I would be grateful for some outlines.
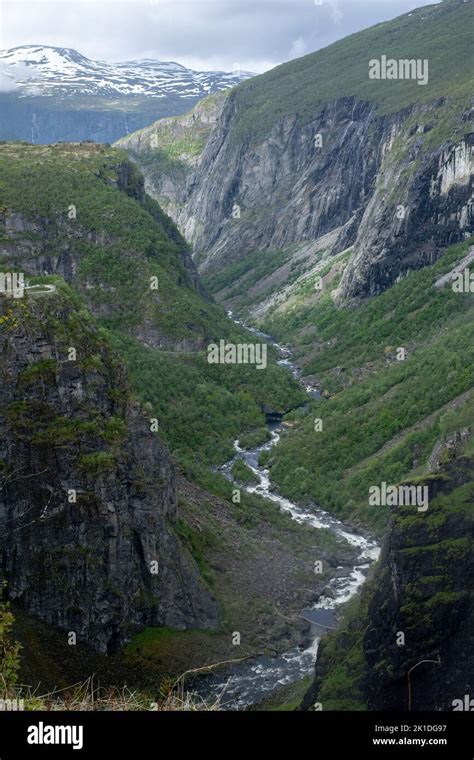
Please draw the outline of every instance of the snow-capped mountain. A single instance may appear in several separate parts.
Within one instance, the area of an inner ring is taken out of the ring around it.
[[[185,98],[202,97],[217,90],[226,89],[253,75],[249,72],[195,71],[174,62],[165,62],[149,59],[114,63],[90,60],[73,49],[42,46],[21,46],[0,52],[0,65],[4,77],[9,78],[13,87],[17,88],[23,95],[63,96],[74,95],[98,95],[109,97],[120,95],[159,97],[164,98],[170,94]]]
[[[251,72],[195,71],[174,62],[166,62],[150,59],[114,63],[110,62],[90,60],[73,49],[36,45],[28,45],[0,51],[0,139],[21,139],[36,142],[73,141],[87,139],[110,142],[161,117],[181,114],[191,108],[196,102],[212,92],[227,89],[252,76]]]

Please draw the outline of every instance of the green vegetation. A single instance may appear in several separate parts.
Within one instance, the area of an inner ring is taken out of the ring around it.
[[[240,437],[239,442],[240,447],[244,449],[252,449],[264,444],[271,439],[270,433],[267,427],[261,427],[254,431],[245,434]]]
[[[178,519],[175,524],[175,529],[178,535],[180,536],[195,560],[200,570],[202,578],[212,589],[215,584],[215,574],[206,559],[207,553],[219,544],[218,537],[211,530],[199,531],[192,528],[183,519]]]
[[[237,262],[231,264],[210,275],[206,279],[206,287],[213,293],[219,293],[226,290],[226,299],[238,297],[239,301],[239,311],[254,300],[248,291],[261,280],[270,275],[289,260],[291,253],[291,249],[267,252],[253,251]],[[273,288],[270,284],[263,295],[259,291],[259,299],[271,292]],[[295,269],[291,274],[290,282],[300,273]]]
[[[471,242],[467,242],[449,248],[436,264],[410,274],[384,293],[358,306],[357,311],[335,308],[328,291],[315,305],[308,307],[302,302],[300,309],[269,318],[263,328],[281,340],[297,344],[297,352],[311,357],[305,367],[306,373],[315,373],[330,398],[312,402],[309,413],[303,419],[291,413],[295,426],[272,452],[272,478],[285,494],[298,500],[312,499],[343,517],[351,517],[382,530],[387,516],[387,509],[368,505],[368,486],[382,482],[395,483],[424,474],[428,458],[436,442],[450,431],[471,425],[474,419],[471,390],[474,385],[474,350],[471,337],[474,300],[471,294],[457,294],[448,286],[439,290],[433,283],[463,258]],[[323,432],[314,431],[315,418],[323,419]],[[397,361],[398,347],[406,348],[405,361]]]
[[[83,297],[86,305],[103,315],[103,323],[112,328],[129,331],[150,319],[162,335],[177,339],[201,340],[222,324],[226,316],[221,308],[205,301],[195,288],[192,280],[188,247],[171,221],[151,198],[143,194],[142,179],[137,169],[121,151],[93,144],[61,144],[50,146],[34,146],[16,143],[0,145],[0,197],[4,209],[22,214],[41,230],[45,219],[56,219],[58,235],[48,238],[48,255],[60,255],[63,238],[68,238],[68,252],[77,265],[77,273],[73,285]],[[156,277],[157,289],[152,288],[152,277]],[[12,237],[8,244],[16,246],[16,238]]]
[[[0,195],[5,213],[20,213],[31,227],[40,232],[48,219],[55,221],[55,235],[44,232],[48,256],[59,256],[65,241],[76,272],[67,286],[60,276],[28,277],[32,285],[52,285],[75,306],[62,318],[51,309],[46,317],[56,340],[70,340],[69,345],[80,347],[80,367],[88,373],[107,374],[101,347],[111,343],[127,364],[134,391],[142,402],[150,402],[152,412],[159,420],[161,433],[181,462],[200,457],[206,462],[221,463],[232,454],[232,442],[244,429],[250,432],[264,425],[263,405],[272,405],[282,412],[301,402],[302,390],[274,360],[276,355],[270,348],[271,364],[263,374],[253,366],[209,365],[206,360],[205,346],[221,338],[234,343],[254,342],[255,338],[228,319],[223,308],[206,299],[196,282],[187,244],[156,202],[144,194],[141,175],[122,151],[91,143],[36,146],[20,143],[0,144]],[[36,436],[55,445],[66,445],[74,434],[94,431],[52,418]],[[38,382],[49,382],[55,371],[55,361],[43,360],[24,369],[20,382],[30,386]],[[100,423],[97,431],[109,445],[118,443],[125,432],[117,425]],[[0,262],[0,266],[22,265],[18,239],[15,234],[4,243],[13,256]],[[103,452],[102,460],[85,460],[82,465],[89,470],[111,466],[111,452]],[[13,328],[19,319],[8,310],[0,319],[3,327]],[[95,327],[89,309],[102,327],[90,342],[84,338]],[[109,395],[118,403],[124,400],[123,388],[111,388]],[[149,286],[156,277],[157,290]]]
[[[259,479],[247,464],[243,460],[239,459],[234,462],[232,466],[232,474],[235,480],[240,483],[247,484],[259,484]]]
[[[87,472],[93,475],[97,475],[104,471],[115,469],[115,461],[110,452],[104,451],[79,456],[79,466]]]
[[[0,582],[0,693],[2,699],[10,698],[13,689],[17,684],[20,664],[20,644],[12,638],[12,631],[14,623],[14,617],[10,609],[10,602],[4,601],[3,596],[5,592],[6,582]]]
[[[447,119],[438,126],[453,138],[450,114],[456,112],[452,104],[466,102],[473,74],[472,59],[470,55],[472,16],[470,4],[461,3],[456,0],[445,0],[441,4],[419,8],[394,20],[384,22],[345,38],[321,50],[277,67],[259,77],[243,83],[234,91],[236,118],[233,128],[235,140],[256,139],[266,135],[276,122],[285,115],[296,114],[302,122],[312,121],[324,105],[337,97],[350,96],[377,103],[381,113],[396,112],[414,103],[427,103],[443,96],[449,96],[450,102],[446,109]],[[369,79],[369,59],[380,59],[382,55],[396,59],[429,59],[429,83],[420,87],[415,80],[378,81]],[[442,142],[440,131],[436,139]]]
[[[115,332],[110,334],[112,345],[126,362],[132,384],[141,402],[148,402],[159,421],[161,433],[179,460],[188,464],[195,459],[220,465],[233,456],[233,440],[239,437],[242,430],[256,428],[261,431],[265,420],[261,408],[266,404],[280,410],[288,409],[302,401],[304,393],[285,370],[270,362],[264,373],[249,365],[211,365],[202,352],[179,354],[147,348],[136,340]],[[249,334],[228,322],[226,334],[231,342],[249,341]]]
[[[18,373],[18,392],[26,397],[14,401],[3,407],[0,411],[13,435],[38,447],[67,448],[74,454],[81,469],[93,475],[115,468],[115,455],[128,433],[124,416],[130,397],[130,389],[125,378],[122,364],[111,350],[106,335],[97,328],[78,295],[58,277],[42,278],[54,283],[55,291],[39,299],[29,294],[23,299],[7,305],[3,300],[0,306],[0,321],[11,330],[27,331],[34,336],[40,323],[42,338],[46,337],[49,344],[55,347],[56,359],[44,358],[30,364]],[[111,415],[78,398],[73,414],[58,414],[54,401],[54,388],[63,381],[63,373],[68,373],[68,353],[71,346],[76,349],[78,364],[83,372],[82,379],[85,396],[89,387],[104,386],[104,394],[110,385],[114,393],[110,397]],[[31,390],[43,384],[47,400],[38,400]],[[52,391],[51,401],[47,396]]]

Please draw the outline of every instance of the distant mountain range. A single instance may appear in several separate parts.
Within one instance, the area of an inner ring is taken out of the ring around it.
[[[203,97],[213,92],[225,90],[252,76],[250,72],[203,72],[191,70],[175,62],[165,62],[149,59],[116,63],[90,60],[73,49],[34,45],[17,47],[0,52],[0,139],[18,139],[38,143],[89,140],[109,142],[146,125],[158,118],[183,113]]]

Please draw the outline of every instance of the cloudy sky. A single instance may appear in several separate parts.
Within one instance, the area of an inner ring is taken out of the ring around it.
[[[434,4],[437,0],[147,0],[83,0],[76,2],[61,0],[0,0],[0,49],[29,44],[39,44],[74,48],[91,59],[119,61],[147,58],[176,61],[197,70],[230,70],[239,68],[260,73],[282,62],[319,49],[344,36],[422,6]]]

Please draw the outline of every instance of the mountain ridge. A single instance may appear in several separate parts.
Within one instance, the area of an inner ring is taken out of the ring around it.
[[[178,63],[149,59],[121,62],[93,61],[72,48],[26,45],[0,51],[0,140],[28,140],[34,143],[51,143],[60,141],[77,142],[88,139],[97,142],[112,142],[119,137],[146,125],[158,118],[184,112],[206,95],[231,88],[248,77],[254,76],[250,72],[196,71],[185,67]]]
[[[317,264],[354,247],[340,287],[340,301],[358,300],[382,291],[412,269],[430,264],[447,245],[461,240],[472,231],[472,110],[469,97],[470,68],[467,64],[470,44],[467,33],[474,5],[448,2],[422,9],[355,34],[320,51],[282,65],[237,87],[225,96],[204,139],[190,152],[173,150],[163,121],[117,141],[142,166],[150,192],[164,204],[194,249],[195,260],[202,275],[209,280],[216,275],[232,277],[232,266],[277,255],[290,262],[291,270],[312,274]],[[368,62],[381,51],[395,55],[431,57],[430,80],[426,87],[419,87],[416,81],[371,81]],[[193,129],[198,129],[200,104],[190,115],[176,117],[188,142],[193,144]],[[239,311],[238,301],[214,289],[215,296],[233,310]],[[298,250],[312,244],[313,250],[302,265]],[[445,51],[455,49],[448,65]],[[239,283],[233,282],[232,293],[239,293]]]
[[[110,96],[119,94],[126,95],[130,94],[163,97],[168,93],[176,94],[184,98],[202,97],[216,90],[233,86],[253,74],[249,72],[199,71],[189,69],[179,63],[152,59],[141,59],[119,62],[98,61],[88,58],[72,48],[45,46],[24,45],[0,51],[0,64],[4,65],[3,73],[10,77],[24,96],[33,94],[51,97],[69,93]],[[62,81],[56,81],[59,75]]]

